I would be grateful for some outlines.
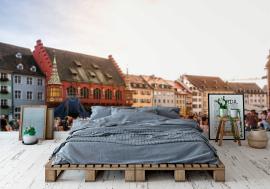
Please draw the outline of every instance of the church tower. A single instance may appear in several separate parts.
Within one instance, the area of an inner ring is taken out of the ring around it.
[[[267,105],[269,109],[270,107],[270,98],[269,100],[270,92],[270,51],[269,49],[269,54],[267,58],[267,62],[265,66],[265,68],[267,72]]]
[[[48,104],[52,104],[59,103],[63,101],[62,96],[62,83],[61,83],[57,68],[57,64],[55,54],[54,56],[52,66],[52,71],[47,84],[47,102]]]

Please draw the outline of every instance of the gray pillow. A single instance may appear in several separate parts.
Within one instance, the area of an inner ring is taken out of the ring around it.
[[[146,112],[151,113],[158,114],[157,109],[157,107],[141,107],[136,109],[138,110],[136,111],[141,112]]]
[[[158,115],[159,115],[173,119],[179,119],[180,117],[179,115],[180,109],[176,107],[165,107],[157,106],[159,107],[155,107]]]
[[[92,113],[90,117],[90,120],[93,120],[101,118],[108,116],[112,115],[111,114],[111,106],[93,106],[91,107]]]
[[[122,113],[127,112],[136,112],[137,111],[135,107],[121,106],[114,106],[116,107],[111,107],[111,115],[114,115],[121,112],[121,113],[124,112]]]

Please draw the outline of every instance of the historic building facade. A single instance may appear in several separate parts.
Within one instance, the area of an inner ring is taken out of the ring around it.
[[[0,68],[1,66],[0,73],[0,115],[10,115],[12,112],[12,76],[11,72],[2,67],[1,63],[2,63],[0,59]]]
[[[168,84],[169,84],[174,87],[175,92],[174,96],[175,100],[174,99],[175,105],[173,105],[179,108],[180,108],[180,114],[184,116],[188,115],[191,112],[192,108],[192,94],[190,90],[182,83],[180,81],[176,81],[166,80]]]
[[[132,106],[135,107],[148,107],[153,105],[153,88],[144,80],[142,76],[138,75],[133,75],[127,74],[126,76],[125,74],[125,79],[127,88],[132,92]]]
[[[43,74],[35,62],[30,49],[25,48],[3,43],[0,43],[0,56],[1,61],[0,65],[1,73],[1,103],[1,114],[10,115],[14,116],[15,118],[19,118],[21,107],[23,105],[42,105],[46,102],[44,101],[45,91],[45,78]]]
[[[163,78],[154,76],[154,75],[149,76],[143,75],[143,79],[152,87],[153,91],[153,106],[163,106],[174,107],[175,105],[175,91],[173,87],[169,84]]]
[[[46,47],[42,44],[41,40],[38,39],[33,53],[34,58],[41,69],[46,76],[47,91],[46,96],[46,101],[48,105],[53,107],[56,106],[68,97],[78,97],[84,106],[101,105],[126,105],[126,90],[125,86],[124,75],[115,60],[111,55],[106,58],[102,58],[84,54]],[[59,77],[59,79],[54,80],[55,77]]]
[[[255,83],[234,82],[228,82],[229,85],[233,90],[236,94],[242,94],[244,95],[245,109],[249,110],[253,109],[264,110],[262,109],[267,109],[267,92],[262,89]]]
[[[230,94],[235,92],[229,87],[228,83],[225,82],[218,77],[211,76],[207,76],[187,75],[183,75],[181,76],[180,77],[180,81],[187,86],[192,93],[192,111],[196,113],[207,114],[208,114],[208,94],[211,93],[221,93]]]

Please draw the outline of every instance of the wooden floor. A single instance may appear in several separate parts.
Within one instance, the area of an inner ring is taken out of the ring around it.
[[[220,158],[226,166],[226,182],[222,183],[214,182],[211,176],[208,172],[195,172],[187,173],[187,182],[174,182],[173,172],[152,172],[146,176],[147,181],[135,183],[131,182],[125,182],[123,171],[103,172],[97,176],[97,181],[88,183],[84,182],[84,172],[80,171],[68,171],[63,173],[57,182],[53,183],[44,183],[44,165],[55,147],[65,138],[66,134],[58,133],[55,140],[43,141],[36,145],[29,146],[21,144],[18,140],[18,133],[14,132],[8,133],[0,132],[0,188],[3,189],[31,188],[36,189],[43,188],[54,189],[67,188],[82,189],[86,188],[109,189],[116,188],[131,189],[136,188],[141,189],[154,188],[152,189],[181,188],[187,189],[208,188],[218,189],[221,188],[238,188],[236,189],[248,188],[252,189],[259,188],[270,188],[270,146],[266,149],[255,149],[248,147],[247,142],[243,141],[241,147],[231,141],[224,141],[223,146],[219,147],[212,142],[218,151]]]

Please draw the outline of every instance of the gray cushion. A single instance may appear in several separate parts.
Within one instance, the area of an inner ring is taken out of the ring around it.
[[[179,115],[180,109],[176,107],[163,107],[157,106],[159,107],[156,107],[157,114],[159,115],[173,119],[179,119],[180,117]]]
[[[137,111],[135,107],[121,106],[114,106],[116,107],[111,107],[111,115],[114,115],[121,112],[121,113],[124,112],[136,112]]]
[[[140,112],[147,112],[151,113],[158,114],[157,109],[157,107],[140,107],[142,108],[137,108],[137,111]]]
[[[108,116],[112,115],[111,114],[111,106],[93,106],[91,107],[92,113],[90,117],[90,120],[93,120],[101,118]]]

